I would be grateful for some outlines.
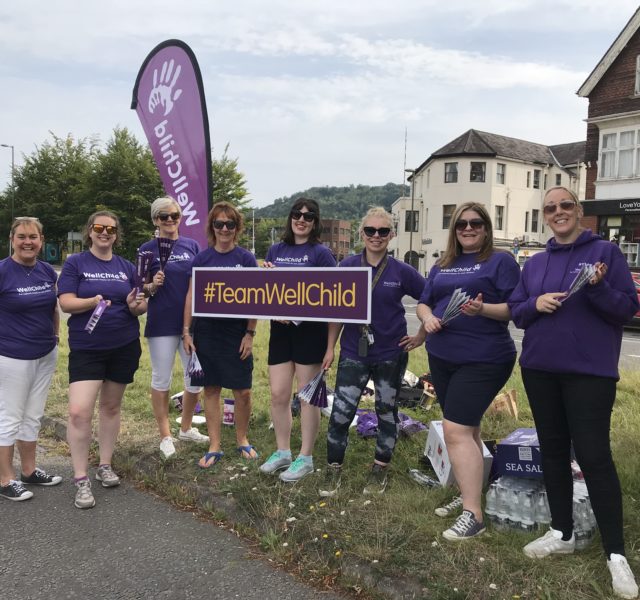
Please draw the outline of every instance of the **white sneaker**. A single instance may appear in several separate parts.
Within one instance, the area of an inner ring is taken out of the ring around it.
[[[209,443],[209,437],[200,433],[198,429],[192,426],[189,430],[185,431],[180,430],[178,437],[182,441],[194,442],[203,443]]]
[[[543,558],[552,554],[570,554],[574,552],[575,548],[575,535],[572,533],[571,539],[567,541],[562,540],[562,532],[551,527],[548,532],[543,536],[529,543],[523,548],[524,554],[530,558]]]
[[[612,578],[612,585],[614,593],[620,597],[628,599],[633,599],[638,597],[638,585],[625,557],[618,554],[611,554],[610,559],[606,562]]]
[[[162,455],[165,460],[171,458],[176,454],[176,450],[173,442],[173,438],[170,436],[163,438],[160,444],[160,451]]]

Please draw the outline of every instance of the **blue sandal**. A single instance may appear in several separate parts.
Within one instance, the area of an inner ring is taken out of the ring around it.
[[[255,460],[259,458],[259,454],[253,445],[248,445],[244,446],[240,446],[236,448],[241,458],[248,460]],[[254,452],[256,456],[252,456],[252,452]]]
[[[205,469],[210,468],[214,466],[221,460],[224,455],[224,452],[221,451],[217,452],[208,452],[196,463],[199,468]]]

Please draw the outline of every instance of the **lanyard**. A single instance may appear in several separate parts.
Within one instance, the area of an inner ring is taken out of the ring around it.
[[[386,253],[381,263],[379,263],[378,269],[372,281],[371,289],[372,293],[376,285],[380,279],[388,263],[388,253]],[[369,325],[360,325],[361,336],[366,336],[369,330]],[[366,261],[365,254],[364,250],[361,256],[361,267],[369,266]]]

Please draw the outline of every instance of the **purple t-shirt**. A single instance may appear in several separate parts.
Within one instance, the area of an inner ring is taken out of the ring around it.
[[[81,253],[69,256],[65,262],[58,283],[58,295],[73,293],[79,298],[90,298],[100,294],[106,300],[110,300],[111,304],[105,311],[91,334],[83,330],[94,310],[70,315],[68,322],[70,350],[105,350],[117,348],[127,345],[139,337],[139,323],[137,317],[131,314],[126,299],[135,284],[135,266],[130,262],[114,254],[110,260],[99,259],[88,250]]]
[[[431,270],[419,302],[429,306],[436,317],[441,318],[455,289],[460,288],[472,298],[482,292],[484,302],[490,304],[505,303],[520,279],[520,269],[511,254],[504,252],[494,252],[485,262],[478,262],[476,253],[459,255],[449,267],[442,269],[436,264]],[[462,314],[445,324],[441,331],[427,336],[426,345],[427,353],[456,364],[473,363],[507,363],[515,357],[515,347],[508,330],[508,323],[480,316],[469,316]]]
[[[246,249],[236,246],[231,251],[224,253],[219,252],[211,247],[195,256],[191,264],[192,267],[206,267],[229,268],[256,267],[258,266],[254,255]]]
[[[425,285],[425,278],[409,265],[390,257],[385,268],[372,293],[371,306],[371,328],[374,338],[374,343],[368,347],[368,356],[364,359],[358,356],[358,344],[360,336],[360,325],[345,323],[340,341],[341,355],[353,360],[372,362],[392,360],[404,351],[398,345],[401,338],[407,335],[407,326],[402,298],[406,295],[419,299]],[[346,257],[340,264],[340,267],[362,267],[362,254]],[[372,282],[375,277],[380,265],[372,267]],[[367,262],[364,266],[369,266]]]
[[[53,268],[48,264],[40,261],[32,268],[21,265],[10,257],[0,261],[0,342],[0,356],[23,360],[32,360],[40,358],[52,351],[56,344],[54,328],[54,311],[56,307],[56,282],[57,276]]]
[[[266,261],[271,262],[277,267],[336,267],[336,262],[331,252],[327,247],[320,243],[314,244],[306,243],[298,245],[291,245],[284,242],[280,242],[271,246],[267,252]]]
[[[184,305],[191,274],[191,264],[194,257],[201,251],[197,241],[187,238],[179,237],[176,241],[164,270],[165,276],[164,284],[159,288],[154,296],[148,299],[148,307],[145,337],[171,336],[180,335],[182,331]],[[152,251],[154,255],[150,269],[151,276],[155,275],[160,269],[160,264],[157,241],[153,239],[140,246],[139,251]]]

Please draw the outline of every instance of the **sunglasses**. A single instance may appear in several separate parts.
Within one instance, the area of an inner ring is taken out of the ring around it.
[[[571,200],[563,200],[555,204],[549,204],[544,206],[543,209],[544,214],[549,215],[554,214],[557,210],[559,206],[562,210],[569,211],[574,209],[576,205],[575,201]]]
[[[226,226],[227,230],[231,231],[236,229],[236,222],[232,220],[213,220],[213,227],[218,230],[222,230]]]
[[[116,226],[97,224],[93,223],[91,226],[92,231],[98,234],[105,232],[109,235],[115,235],[117,232],[117,228]]]
[[[363,233],[368,237],[373,237],[377,233],[380,238],[384,238],[388,237],[392,228],[386,227],[377,228],[369,226],[365,226],[367,227],[363,227]]]
[[[299,210],[295,210],[291,212],[291,218],[297,221],[302,217],[305,222],[313,222],[316,216],[314,212],[309,211],[307,212],[303,212]]]
[[[174,221],[178,221],[182,215],[178,212],[174,212],[169,214],[165,213],[162,213],[158,214],[158,219],[163,222],[165,222],[169,220],[170,219]]]
[[[456,221],[454,226],[456,230],[460,232],[465,230],[469,227],[474,230],[479,230],[483,228],[485,224],[484,220],[479,218],[473,218],[475,219],[465,220],[461,219]]]

